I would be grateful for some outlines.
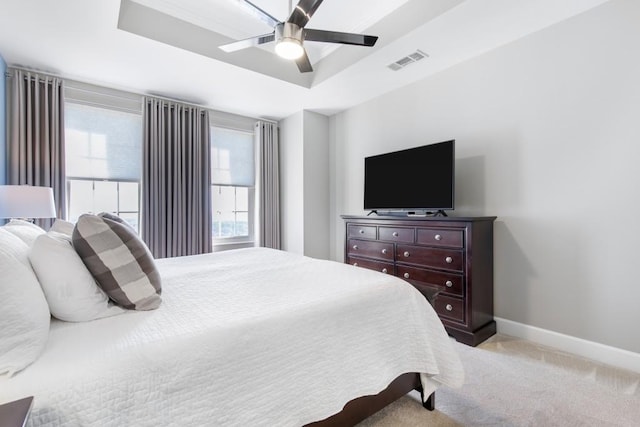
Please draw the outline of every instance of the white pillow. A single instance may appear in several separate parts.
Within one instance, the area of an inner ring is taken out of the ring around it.
[[[49,231],[53,231],[64,234],[70,236],[72,236],[74,225],[73,223],[60,219],[56,219]]]
[[[31,266],[28,258],[29,248],[25,242],[11,232],[7,231],[6,226],[2,226],[0,229],[0,246],[8,253],[14,256],[31,270]]]
[[[64,234],[51,231],[38,237],[31,248],[29,258],[43,290],[52,315],[61,320],[73,322],[89,321],[122,313],[126,310],[114,305],[110,305],[108,296],[100,289],[72,245],[71,237]]]
[[[16,219],[12,219],[11,221],[4,226],[5,229],[21,239],[30,247],[38,236],[45,233],[45,230],[38,226],[30,222]]]
[[[50,315],[46,300],[36,277],[30,267],[26,265],[15,256],[15,249],[9,244],[5,244],[7,239],[0,242],[0,304],[2,304],[0,311],[0,375],[6,374],[10,376],[26,367],[35,361],[44,349],[47,340],[50,322]],[[0,237],[6,232],[0,229]]]

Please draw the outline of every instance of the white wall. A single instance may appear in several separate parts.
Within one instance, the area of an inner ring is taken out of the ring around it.
[[[328,259],[330,243],[329,222],[329,120],[326,116],[308,111],[302,111],[291,116],[280,122],[281,134],[281,188],[283,249],[317,258]]]
[[[640,352],[637,328],[640,323],[640,282],[637,274],[640,200],[640,54],[640,1],[616,0],[429,78],[356,107],[331,118],[331,258],[342,261],[344,227],[338,215],[362,213],[363,163],[364,156],[456,138],[456,215],[498,215],[495,230],[495,314],[499,317],[635,352]]]
[[[291,252],[304,254],[304,180],[303,176],[304,172],[303,144],[304,140],[303,127],[303,112],[299,112],[279,122],[280,132],[280,169],[281,227],[282,249]]]

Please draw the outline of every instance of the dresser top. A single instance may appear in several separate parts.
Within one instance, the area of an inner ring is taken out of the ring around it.
[[[493,221],[498,217],[494,216],[465,217],[447,216],[383,216],[373,215],[369,216],[357,215],[341,215],[341,218],[345,220],[368,221],[376,221],[380,220],[385,221],[413,221],[436,222],[470,222],[489,221]]]

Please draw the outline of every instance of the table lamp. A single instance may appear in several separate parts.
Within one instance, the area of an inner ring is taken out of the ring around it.
[[[56,218],[56,212],[52,188],[26,185],[0,185],[0,218],[18,218],[23,219],[46,218]]]

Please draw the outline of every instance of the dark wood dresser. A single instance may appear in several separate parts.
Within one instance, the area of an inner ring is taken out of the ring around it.
[[[395,275],[408,281],[429,298],[447,331],[460,342],[475,346],[497,332],[493,314],[493,224],[496,217],[368,217],[342,215],[346,226],[345,249],[345,263]]]

